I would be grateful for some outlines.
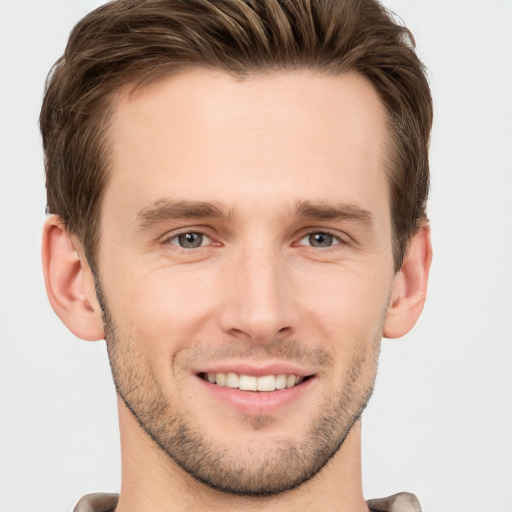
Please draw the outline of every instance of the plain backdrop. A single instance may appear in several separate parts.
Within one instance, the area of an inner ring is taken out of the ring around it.
[[[435,102],[435,123],[431,153],[432,187],[430,208],[435,254],[426,309],[416,328],[402,340],[384,340],[376,392],[363,419],[363,467],[365,496],[374,498],[405,490],[418,494],[425,511],[512,512],[512,26],[511,0],[391,0],[386,3],[400,15],[415,35],[420,56],[427,64]],[[119,445],[115,398],[103,342],[89,343],[74,338],[55,316],[46,300],[40,263],[40,233],[44,219],[45,199],[42,154],[37,122],[45,75],[63,50],[68,33],[78,19],[101,2],[91,0],[0,0],[0,512],[69,512],[82,494],[95,491],[117,491],[120,479]]]

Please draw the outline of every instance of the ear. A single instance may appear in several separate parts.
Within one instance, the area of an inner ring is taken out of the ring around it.
[[[91,341],[103,339],[104,335],[101,309],[96,296],[93,276],[85,257],[78,252],[79,244],[66,229],[60,217],[53,215],[46,220],[43,233],[42,254],[43,266],[46,288],[49,300],[55,312],[67,327],[77,336],[82,339]]]
[[[428,277],[432,258],[432,249],[430,235],[430,226],[426,220],[409,242],[404,261],[400,270],[395,276],[391,294],[391,298],[383,328],[383,336],[389,338],[397,338],[403,336],[412,329],[419,317],[424,305],[426,297]]]

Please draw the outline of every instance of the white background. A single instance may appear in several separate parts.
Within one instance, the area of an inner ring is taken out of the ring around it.
[[[512,512],[512,28],[512,2],[508,0],[390,0],[386,3],[400,15],[415,34],[420,55],[429,67],[436,110],[431,156],[432,188],[430,207],[435,253],[428,300],[422,319],[412,333],[402,340],[384,341],[378,387],[364,418],[363,465],[365,495],[372,498],[406,490],[417,493],[426,512]],[[103,342],[89,343],[77,340],[61,324],[47,304],[40,266],[39,250],[45,203],[43,168],[37,120],[45,74],[63,50],[69,30],[80,17],[100,3],[92,0],[0,0],[0,512],[66,512],[85,492],[118,490],[120,476],[118,435],[114,395]]]

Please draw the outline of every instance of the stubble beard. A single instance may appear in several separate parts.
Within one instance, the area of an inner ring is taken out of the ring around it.
[[[195,479],[211,488],[228,494],[251,497],[271,496],[295,489],[315,476],[339,450],[354,424],[359,419],[369,400],[373,391],[380,345],[380,334],[372,341],[370,350],[355,357],[347,371],[343,389],[324,397],[323,405],[317,409],[323,412],[313,419],[307,432],[299,440],[294,436],[265,452],[244,447],[238,451],[232,447],[219,447],[177,409],[164,394],[156,379],[152,368],[142,350],[143,344],[139,343],[130,336],[122,336],[113,319],[103,297],[99,294],[103,310],[105,334],[109,359],[117,392],[144,432],[182,469]],[[260,416],[248,419],[254,433],[273,422],[273,416]]]

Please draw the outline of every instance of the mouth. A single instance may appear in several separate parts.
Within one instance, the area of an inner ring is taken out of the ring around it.
[[[200,373],[199,377],[205,381],[218,386],[244,391],[259,392],[271,392],[299,386],[314,376],[301,376],[293,374],[272,374],[257,376],[244,374],[240,374],[233,372],[217,372],[215,373]]]
[[[317,375],[291,365],[278,363],[261,366],[236,362],[232,367],[227,363],[219,364],[220,368],[205,369],[194,374],[198,383],[202,384],[201,388],[205,391],[208,400],[212,400],[216,412],[225,405],[236,410],[246,416],[277,414],[281,411],[289,411],[296,410],[298,414],[302,414],[301,404],[304,404],[301,397],[316,391]]]

